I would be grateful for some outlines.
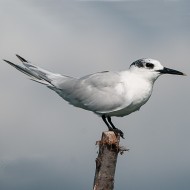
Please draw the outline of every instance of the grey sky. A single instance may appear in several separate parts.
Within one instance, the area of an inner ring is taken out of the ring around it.
[[[0,58],[18,62],[14,54],[19,54],[33,63],[53,72],[79,77],[91,73],[104,70],[123,70],[128,68],[131,62],[143,57],[149,57],[157,59],[164,65],[190,74],[189,52],[190,46],[190,22],[189,1],[131,1],[121,2],[79,1],[75,2],[38,0],[34,1],[14,0],[0,0]],[[0,68],[1,91],[0,96],[0,190],[74,189],[83,190],[92,188],[95,166],[95,160],[98,149],[95,145],[96,140],[100,140],[101,132],[107,128],[98,117],[89,112],[70,106],[54,93],[43,86],[30,81],[23,75],[1,61]],[[114,122],[125,134],[126,139],[120,142],[131,150],[126,155],[120,156],[117,165],[115,189],[142,190],[180,190],[190,189],[190,164],[189,137],[190,133],[189,122],[189,99],[190,95],[189,82],[189,77],[169,76],[162,76],[156,82],[153,94],[149,101],[140,111],[123,118],[113,118]]]

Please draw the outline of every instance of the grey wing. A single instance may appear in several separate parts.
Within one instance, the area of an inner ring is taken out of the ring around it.
[[[84,77],[79,79],[73,79],[60,83],[59,87],[60,91],[59,90],[59,95],[69,102],[71,104],[78,107],[95,112],[96,113],[105,113],[115,111],[121,109],[130,104],[130,102],[126,102],[125,94],[126,94],[125,90],[124,85],[120,80],[120,76],[119,73],[109,72],[99,72],[101,73],[97,73],[90,75]]]

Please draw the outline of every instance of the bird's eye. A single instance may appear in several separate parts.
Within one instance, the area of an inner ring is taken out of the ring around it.
[[[146,63],[146,67],[150,69],[153,69],[154,67],[155,66],[151,63]]]

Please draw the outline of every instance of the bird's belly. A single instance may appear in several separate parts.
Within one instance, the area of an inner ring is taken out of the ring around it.
[[[114,116],[121,117],[131,114],[133,112],[138,111],[141,107],[142,106],[147,102],[150,97],[150,95],[149,93],[146,97],[145,95],[143,99],[142,97],[135,99],[134,102],[133,100],[131,104],[123,108],[109,113],[108,115],[110,116]]]
[[[132,105],[128,106],[122,109],[108,113],[109,116],[113,116],[122,117],[130,114],[131,113],[136,111],[139,110],[142,105]]]

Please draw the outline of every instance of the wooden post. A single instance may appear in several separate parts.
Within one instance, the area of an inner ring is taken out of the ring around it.
[[[96,142],[99,146],[99,153],[97,158],[96,159],[96,168],[94,182],[93,190],[113,190],[114,186],[114,178],[116,165],[117,159],[118,154],[120,151],[119,145],[120,137],[119,135],[116,136],[114,132],[110,131],[105,131],[107,132],[103,132],[102,135],[101,141]]]

